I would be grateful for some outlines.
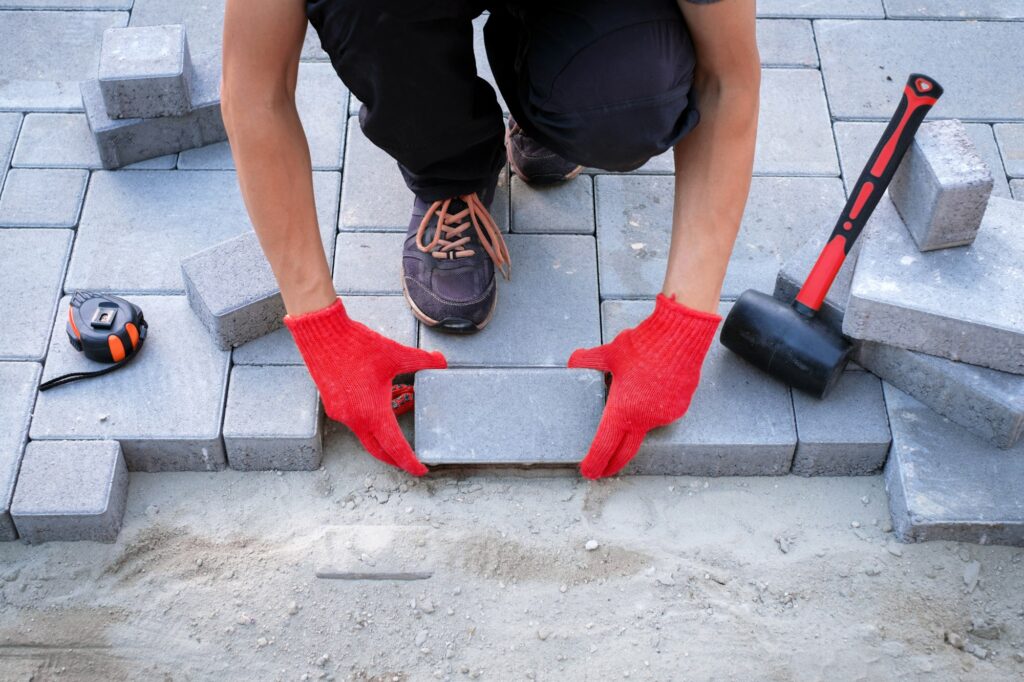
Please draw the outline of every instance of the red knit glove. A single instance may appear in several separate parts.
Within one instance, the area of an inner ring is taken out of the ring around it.
[[[722,318],[716,314],[693,310],[663,295],[658,295],[653,313],[636,327],[622,331],[609,343],[594,348],[576,350],[569,359],[568,367],[593,369],[612,373],[612,381],[608,399],[599,427],[588,454],[581,464],[581,472],[586,478],[595,479],[616,474],[634,457],[648,431],[682,417],[688,408],[699,381],[701,366]]]
[[[417,476],[427,473],[427,469],[416,457],[401,431],[392,407],[392,380],[396,375],[414,372],[421,369],[442,369],[448,366],[443,355],[405,346],[389,339],[348,317],[342,302],[340,298],[327,308],[295,317],[285,316],[284,322],[291,332],[321,396],[327,416],[347,425],[374,457]]]

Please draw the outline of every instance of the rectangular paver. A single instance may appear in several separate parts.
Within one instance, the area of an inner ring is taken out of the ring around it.
[[[41,361],[44,356],[58,301],[62,291],[62,282],[73,239],[73,232],[69,230],[31,229],[0,229],[0,286],[4,299],[4,315],[9,322],[0,336],[0,359],[30,360]]]
[[[11,164],[12,156],[22,123],[22,115],[19,113],[0,113],[0,188],[2,188],[8,169]]]
[[[88,171],[81,169],[26,169],[16,168],[10,170],[0,198],[0,227],[74,227],[78,220],[89,176]]]
[[[624,470],[628,473],[667,475],[723,476],[728,475],[780,475],[789,473],[797,441],[790,388],[751,366],[723,347],[716,338],[703,365],[701,382],[685,416],[677,422],[649,433],[635,458]],[[605,342],[612,340],[621,330],[636,325],[653,310],[653,301],[605,301],[602,305],[603,338]],[[720,314],[727,315],[730,304],[721,305]]]
[[[994,130],[1005,167],[1007,175],[1016,178],[1024,178],[1024,124],[995,124]]]
[[[127,499],[128,473],[120,445],[114,440],[95,440],[91,441],[33,441],[26,448],[11,508],[11,515],[20,538],[30,544],[52,541],[85,541],[114,542],[120,529]]]
[[[511,185],[512,231],[519,233],[552,234],[562,233],[575,234],[594,234],[594,211],[593,182],[589,176],[581,175],[575,179],[554,185],[532,186],[513,175]]]
[[[129,469],[135,471],[215,470],[223,468],[225,460],[221,426],[228,375],[230,353],[216,349],[204,328],[191,311],[184,296],[132,296],[128,299],[141,307],[151,328],[140,354],[115,372],[54,388],[39,395],[30,432],[32,440],[119,440]],[[85,359],[69,345],[65,329],[68,299],[63,300],[59,308],[45,364],[44,380],[71,372],[88,371],[109,366]]]
[[[17,477],[27,439],[30,422],[42,368],[40,364],[27,362],[0,362],[0,385],[3,389],[0,393],[0,423],[4,424],[0,431],[0,541],[14,540],[17,536],[9,511]]]
[[[940,416],[907,394],[886,384],[885,393],[893,439],[892,449],[885,470],[885,478],[893,524],[897,537],[906,542],[941,540],[995,544],[1024,545],[1024,498],[1020,494],[1020,483],[1024,478],[1024,442],[1009,451],[996,448]]]
[[[191,110],[190,90],[193,73],[187,38],[183,27],[179,25],[112,28],[104,32],[97,75],[107,111],[113,119],[144,118],[162,116],[182,116]]]
[[[759,121],[754,169],[757,174],[780,175],[839,175],[839,168],[825,93],[820,72],[810,69],[764,69],[762,73]]]
[[[572,465],[582,460],[596,431],[604,404],[605,386],[602,374],[591,370],[524,368],[511,369],[454,369],[419,372],[416,379],[415,452],[425,464],[515,464],[522,465],[553,464]],[[453,425],[451,407],[458,404],[471,406],[480,415],[501,415],[499,428],[488,419],[463,420],[460,425]]]
[[[437,332],[425,326],[421,328],[421,348],[443,351],[450,366],[492,367],[497,366],[527,366],[564,367],[574,348],[598,345],[600,337],[596,258],[593,238],[588,236],[560,235],[512,235],[506,237],[512,263],[512,280],[497,279],[498,301],[493,318],[485,329],[478,334],[458,337]]]
[[[326,529],[321,552],[316,558],[315,576],[322,579],[407,581],[432,578],[435,569],[435,558],[441,555],[451,538],[429,526],[413,525],[346,525]]]
[[[875,230],[861,247],[842,330],[851,337],[886,343],[1004,371],[1024,374],[1024,298],[1019,294],[1024,286],[1024,273],[1019,266],[1024,256],[1020,227],[1024,222],[1024,203],[993,197],[974,243],[967,247],[920,253],[906,229]]]
[[[396,233],[362,232],[341,232],[337,235],[333,279],[336,291],[341,294],[374,295],[393,295],[402,293],[402,252],[405,235]]]
[[[322,414],[317,390],[305,366],[236,366],[232,371],[225,412],[223,433],[228,462],[231,468],[241,470],[316,470],[320,465],[322,454]]]
[[[990,19],[994,20],[1017,19],[1024,19],[1024,3],[1019,0],[971,0],[967,2],[960,0],[883,0],[888,18],[949,19],[953,20],[972,19]]]
[[[882,0],[759,0],[757,4],[757,13],[759,17],[848,18],[884,18],[885,15]]]
[[[14,167],[41,168],[77,168],[98,169],[103,167],[95,141],[84,113],[55,113],[36,112],[26,115],[12,160]],[[178,155],[173,153],[127,165],[125,169],[173,169]]]
[[[197,63],[210,59],[219,61],[222,49],[225,3],[206,0],[177,0],[170,2],[163,0],[135,0],[132,6],[130,25],[134,27],[176,24],[184,25],[187,34],[193,62]]]
[[[819,65],[810,21],[795,19],[758,19],[756,23],[757,41],[762,65],[769,66],[796,67],[807,67],[814,68]]]
[[[43,9],[66,10],[131,10],[133,0],[0,0],[0,8],[11,9]]]
[[[1017,180],[1013,180],[1010,184],[1012,195],[1017,201],[1024,201],[1024,179],[1019,179]]]

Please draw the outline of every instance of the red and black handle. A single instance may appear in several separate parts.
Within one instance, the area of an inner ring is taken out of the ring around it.
[[[889,184],[898,166],[925,116],[943,93],[943,89],[936,81],[925,75],[914,73],[909,76],[900,103],[852,190],[832,233],[796,298],[793,306],[807,314],[813,314],[819,310],[830,287],[850,250]]]

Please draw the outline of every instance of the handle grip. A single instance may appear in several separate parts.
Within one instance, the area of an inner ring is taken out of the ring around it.
[[[908,79],[898,106],[850,193],[846,204],[826,244],[796,298],[795,305],[805,313],[812,314],[819,310],[830,287],[852,247],[892,179],[898,166],[925,116],[943,93],[943,88],[928,76],[912,73]]]

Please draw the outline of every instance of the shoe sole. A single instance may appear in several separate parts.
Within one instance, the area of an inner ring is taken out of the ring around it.
[[[424,324],[430,327],[453,334],[471,334],[481,330],[490,322],[495,312],[498,296],[498,292],[496,291],[491,307],[485,319],[478,324],[468,323],[468,327],[463,328],[451,327],[445,327],[445,321],[436,320],[428,316],[420,310],[410,296],[405,279],[403,276],[402,285],[404,297],[415,317]]]
[[[506,157],[511,169],[520,179],[529,184],[533,182],[514,161],[514,156],[511,149],[511,133],[510,128],[506,127],[504,139],[506,152]],[[574,179],[582,172],[584,167],[579,165],[573,170],[564,176],[554,180],[542,181],[537,184],[553,184]]]

